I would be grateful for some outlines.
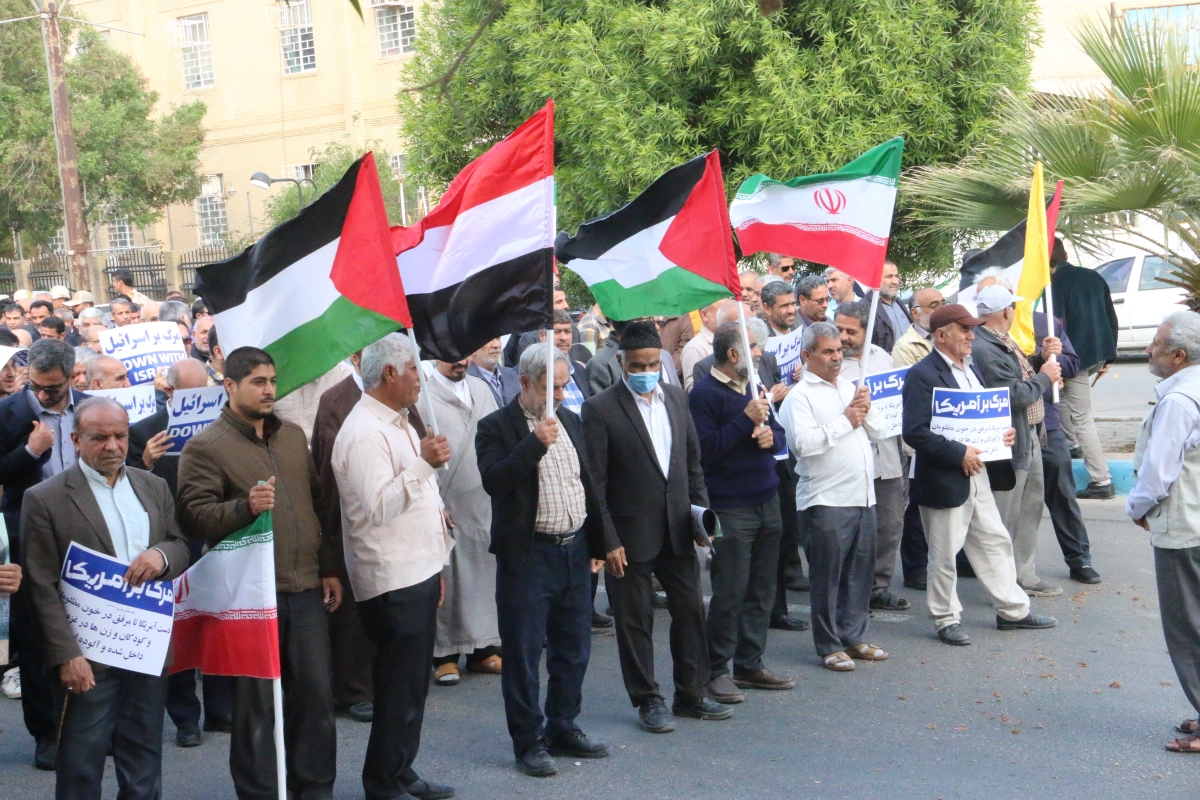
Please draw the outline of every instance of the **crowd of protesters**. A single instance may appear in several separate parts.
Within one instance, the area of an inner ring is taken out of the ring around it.
[[[19,292],[5,300],[0,338],[0,484],[12,565],[0,566],[0,590],[12,597],[12,661],[4,693],[20,697],[38,768],[58,771],[58,798],[99,798],[106,754],[113,755],[123,798],[160,797],[163,712],[174,722],[178,747],[200,746],[205,732],[230,731],[229,766],[239,799],[277,796],[271,682],[182,672],[153,676],[92,664],[79,653],[56,589],[64,551],[73,540],[129,562],[128,583],[174,578],[220,541],[272,509],[288,789],[295,798],[330,798],[335,780],[338,712],[372,726],[360,779],[369,800],[451,798],[455,790],[421,777],[415,768],[429,687],[452,687],[471,673],[498,675],[517,769],[533,777],[555,774],[555,755],[587,760],[611,754],[578,725],[593,631],[614,627],[621,674],[640,727],[655,734],[673,731],[678,718],[723,721],[755,690],[789,691],[797,679],[768,667],[769,630],[811,631],[817,663],[839,673],[890,655],[871,635],[872,612],[904,610],[923,592],[938,641],[957,647],[972,643],[960,620],[957,580],[977,576],[993,603],[998,630],[1050,629],[1057,621],[1032,609],[1030,599],[1061,594],[1035,564],[1038,525],[1047,507],[1072,580],[1098,584],[1071,470],[1071,449],[1094,438],[1082,380],[1115,358],[1116,330],[1096,325],[1095,305],[1112,301],[1094,285],[1090,303],[1066,303],[1064,319],[1037,318],[1037,352],[1027,356],[1009,336],[1018,299],[1001,272],[979,275],[974,310],[947,301],[936,287],[919,287],[903,300],[896,265],[886,264],[869,342],[871,295],[838,269],[801,275],[793,259],[771,254],[765,272],[741,272],[742,294],[680,317],[612,321],[595,306],[576,319],[556,286],[553,328],[492,340],[460,362],[420,361],[407,335],[391,333],[285,399],[276,398],[276,366],[267,352],[244,346],[225,353],[206,305],[173,292],[157,303],[138,291],[128,270],[114,273],[107,309],[86,291]],[[1129,515],[1152,532],[1163,602],[1188,608],[1200,582],[1198,507],[1200,316],[1183,311],[1167,320],[1150,350],[1161,402],[1137,446],[1142,479],[1129,501]],[[190,355],[158,376],[159,412],[131,426],[121,405],[87,392],[130,385],[123,363],[100,352],[100,331],[147,321],[176,322]],[[931,430],[932,390],[1006,388],[1012,401],[1011,460],[994,461]],[[229,397],[219,419],[171,457],[165,403],[175,391],[220,384]],[[1165,612],[1168,645],[1189,698],[1200,709],[1200,616]],[[902,433],[889,434],[859,377],[907,366]],[[669,613],[673,693],[668,703],[654,671],[653,625],[660,607]],[[799,335],[802,362],[782,376],[769,339]],[[1059,245],[1052,260],[1056,275],[1090,291]],[[810,592],[810,620],[789,614],[787,590]],[[696,507],[716,513],[721,535],[710,540],[694,519]],[[1077,396],[1060,411],[1053,388],[1066,384]],[[1079,495],[1104,494],[1103,474]],[[1184,738],[1173,749],[1200,749],[1200,739]],[[703,572],[710,572],[711,600],[703,598]]]

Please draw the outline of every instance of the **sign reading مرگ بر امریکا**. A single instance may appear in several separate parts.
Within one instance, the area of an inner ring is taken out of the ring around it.
[[[186,443],[218,418],[227,399],[225,389],[219,386],[194,389],[176,390],[170,402],[167,432],[172,445],[165,455],[180,455]]]
[[[867,376],[864,381],[869,391],[872,406],[880,412],[883,418],[885,431],[884,436],[889,437],[898,435],[902,432],[903,404],[902,394],[907,367]]]
[[[108,397],[121,404],[127,412],[130,424],[136,423],[154,414],[157,410],[157,402],[153,383],[115,389],[89,390],[87,395],[95,397]]]
[[[173,623],[174,605],[174,588],[171,581],[147,581],[137,587],[131,586],[123,579],[129,565],[109,556],[71,542],[60,575],[59,592],[68,620],[83,656],[89,661],[151,675],[161,674],[169,647]]]
[[[157,371],[188,357],[176,322],[150,322],[126,326],[103,331],[98,335],[102,353],[119,359],[127,369],[130,383],[134,385],[153,383]]]
[[[1009,390],[1005,388],[978,390],[963,390],[939,388],[933,388],[931,431],[951,440],[979,449],[982,461],[1006,460],[1012,457],[1011,447],[1006,446],[1003,441],[1005,431],[1012,427]]]
[[[802,351],[803,327],[796,330],[780,336],[770,336],[762,350],[775,356],[779,373],[783,383],[790,387],[797,383],[793,378],[796,368],[802,365],[801,355]]]

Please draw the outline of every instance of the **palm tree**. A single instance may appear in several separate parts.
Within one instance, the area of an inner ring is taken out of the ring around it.
[[[978,241],[988,232],[1008,230],[1025,218],[1034,161],[1044,162],[1048,190],[1058,178],[1065,182],[1058,231],[1086,252],[1095,253],[1108,242],[1130,241],[1169,260],[1178,268],[1168,280],[1188,290],[1193,308],[1200,308],[1200,74],[1195,61],[1200,56],[1185,29],[1152,20],[1082,23],[1076,35],[1083,50],[1105,75],[1110,85],[1105,91],[1079,97],[1039,94],[1004,99],[999,135],[956,165],[916,168],[900,183],[909,213],[929,224],[931,232],[952,232],[962,241]],[[1146,228],[1170,233],[1169,237],[1149,235],[1127,223],[1136,217],[1153,224]],[[1163,238],[1173,243],[1168,253]]]

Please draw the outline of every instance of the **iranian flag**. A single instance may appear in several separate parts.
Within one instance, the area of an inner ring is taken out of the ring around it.
[[[175,611],[173,632],[174,662],[171,673],[198,667],[202,674],[262,678],[281,677],[275,584],[274,553],[271,512],[264,512],[249,526],[225,538],[175,580]]]
[[[718,153],[714,151],[677,166],[655,180],[643,193],[621,209],[581,224],[573,237],[561,232],[555,250],[557,258],[586,282],[606,317],[623,321],[639,317],[683,314],[741,292]]]
[[[901,167],[903,139],[898,137],[872,149],[836,172],[795,178],[784,183],[760,174],[752,175],[739,188],[729,211],[743,253],[766,251],[827,265],[842,270],[870,288],[879,288],[887,250]]]
[[[279,398],[326,373],[348,355],[412,322],[396,262],[374,156],[369,152],[349,168],[338,183],[295,217],[266,233],[257,243],[239,255],[197,270],[196,290],[214,315],[223,351],[227,354],[239,347],[251,346],[267,350],[276,362]]]

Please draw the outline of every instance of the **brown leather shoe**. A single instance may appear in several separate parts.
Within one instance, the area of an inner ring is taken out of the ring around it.
[[[745,701],[745,695],[738,688],[728,674],[711,679],[706,686],[707,695],[721,704],[737,704]]]
[[[740,688],[752,688],[770,690],[785,690],[792,689],[795,685],[797,679],[793,676],[778,676],[765,666],[756,672],[733,675],[732,682]]]

